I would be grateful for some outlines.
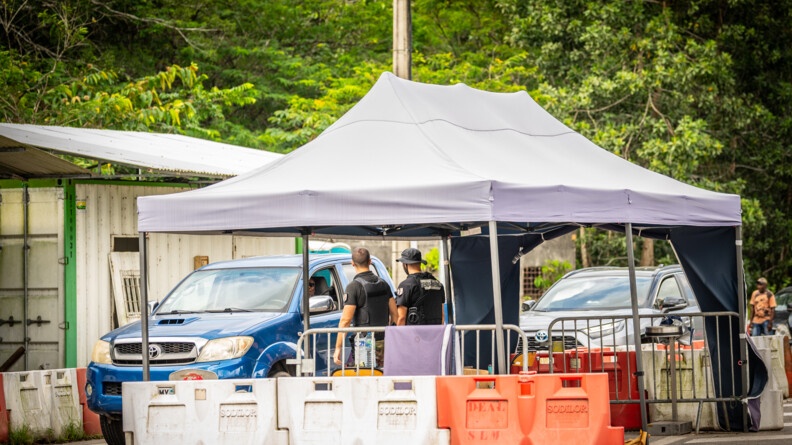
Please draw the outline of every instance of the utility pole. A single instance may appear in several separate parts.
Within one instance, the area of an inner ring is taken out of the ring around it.
[[[393,71],[396,76],[404,79],[411,80],[411,55],[412,43],[411,20],[411,7],[410,0],[393,0]],[[395,283],[399,283],[407,277],[402,268],[402,264],[396,261],[399,258],[402,251],[410,246],[410,241],[394,241],[392,244],[392,275]]]
[[[395,75],[401,78],[411,80],[411,54],[412,44],[411,21],[411,9],[410,0],[393,0],[393,70]]]

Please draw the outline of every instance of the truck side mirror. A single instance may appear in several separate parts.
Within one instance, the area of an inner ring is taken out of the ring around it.
[[[326,295],[318,295],[309,298],[309,308],[310,314],[317,314],[331,311],[336,309],[335,301],[332,296]]]
[[[665,299],[662,303],[662,309],[667,310],[674,310],[683,308],[687,306],[687,302],[683,298],[675,297],[670,297]]]
[[[159,301],[149,301],[148,304],[148,315],[151,315],[156,309],[159,305]]]
[[[527,301],[523,301],[521,305],[521,310],[524,312],[529,310],[533,307],[536,302],[536,300],[525,300]]]

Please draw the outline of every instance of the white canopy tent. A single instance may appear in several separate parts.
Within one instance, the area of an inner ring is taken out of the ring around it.
[[[739,197],[699,189],[647,170],[611,154],[556,120],[524,92],[505,94],[480,91],[463,85],[439,86],[407,81],[385,72],[368,94],[352,109],[313,141],[272,164],[204,189],[173,195],[141,198],[139,222],[141,232],[212,232],[344,226],[344,235],[379,235],[386,232],[368,226],[420,225],[490,221],[527,222],[574,222],[597,223],[630,222],[635,224],[717,226],[741,224]]]
[[[619,225],[627,231],[629,241],[634,227],[666,238],[673,227],[730,228],[731,243],[740,237],[741,213],[739,196],[706,191],[641,168],[601,148],[552,117],[526,93],[491,93],[461,85],[441,86],[416,83],[385,73],[358,104],[312,142],[267,166],[202,189],[177,194],[138,198],[140,239],[144,240],[144,232],[294,234],[320,234],[349,237],[454,237],[470,229],[488,226],[493,259],[498,259],[496,236],[500,233],[529,234],[565,225]],[[694,291],[724,302],[741,292],[741,265],[730,262],[718,266],[723,286],[703,289],[707,284],[693,278]],[[493,260],[493,295],[496,325],[502,325],[499,269]],[[500,370],[505,369],[502,329],[495,331]],[[682,260],[687,273],[693,272]]]

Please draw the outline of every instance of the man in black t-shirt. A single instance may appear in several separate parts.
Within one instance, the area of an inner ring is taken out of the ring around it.
[[[396,289],[396,300],[398,316],[397,325],[416,325],[443,324],[443,304],[445,300],[444,286],[430,273],[421,271],[421,264],[427,262],[422,259],[420,250],[413,248],[409,248],[402,251],[401,258],[397,260],[403,264],[404,269],[408,276]]]
[[[356,274],[352,282],[348,283],[344,296],[344,303],[343,310],[339,324],[339,328],[349,327],[352,322],[356,327],[375,326],[386,326],[395,321],[397,317],[396,304],[389,284],[370,271],[371,261],[370,254],[367,249],[358,247],[352,250],[352,264]],[[376,358],[379,366],[383,365],[382,357],[383,335],[379,333],[375,337]],[[345,335],[338,334],[333,360],[336,364],[341,365],[341,351]]]

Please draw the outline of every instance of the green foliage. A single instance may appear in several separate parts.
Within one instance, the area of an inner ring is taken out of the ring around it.
[[[59,438],[59,441],[68,442],[84,441],[91,437],[85,432],[80,424],[75,422],[72,422],[64,427]]]
[[[781,282],[792,275],[792,78],[792,0],[638,2],[574,0],[412,0],[414,80],[447,85],[460,82],[491,91],[526,91],[552,114],[605,149],[649,169],[699,187],[741,195],[747,272]],[[174,132],[287,153],[312,140],[354,105],[392,62],[392,0],[230,0],[211,2],[112,0],[4,0],[0,6],[0,114],[4,121]],[[587,229],[587,247],[595,265],[624,263],[624,236]],[[673,263],[673,252],[665,242],[654,243],[656,263]]]
[[[534,286],[543,292],[550,287],[572,269],[572,265],[568,261],[552,260],[548,260],[541,266],[541,275],[536,277],[534,280]]]
[[[626,236],[622,233],[592,228],[586,228],[585,233],[586,250],[589,256],[590,266],[627,267],[628,263],[627,259]],[[653,242],[654,262],[651,266],[677,264],[677,259],[670,243],[662,240]],[[643,238],[635,236],[634,241],[634,257],[637,265],[643,245]],[[576,238],[577,257],[576,262],[578,268],[584,267],[584,262],[581,256],[583,239]]]
[[[28,425],[23,424],[18,428],[14,428],[10,429],[8,439],[9,437],[9,445],[31,445],[35,443],[36,439],[32,431]]]
[[[49,428],[39,435],[35,434],[28,425],[23,425],[18,428],[12,428],[9,432],[9,445],[30,445],[38,443],[63,443],[81,441],[96,438],[86,434],[80,424],[76,422],[71,422],[63,427],[60,435],[56,435],[53,429]]]
[[[434,273],[439,270],[440,264],[440,258],[439,249],[435,248],[431,248],[425,255],[424,258],[427,262],[427,264],[422,266],[423,270],[430,273]]]

